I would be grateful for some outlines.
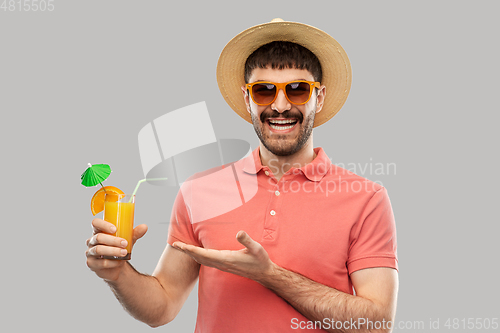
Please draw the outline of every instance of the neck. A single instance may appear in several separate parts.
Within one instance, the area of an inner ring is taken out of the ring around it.
[[[279,156],[274,154],[265,148],[261,141],[260,146],[260,157],[262,165],[268,167],[276,178],[278,180],[289,170],[293,167],[296,168],[300,168],[313,161],[316,155],[313,149],[312,135],[307,142],[300,150],[295,153],[291,155],[283,156]]]

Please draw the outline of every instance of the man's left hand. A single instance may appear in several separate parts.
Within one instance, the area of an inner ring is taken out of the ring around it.
[[[267,276],[273,272],[274,264],[269,257],[262,245],[255,241],[244,231],[239,231],[236,236],[237,239],[245,248],[236,251],[207,249],[183,243],[178,241],[173,243],[173,247],[187,254],[200,264],[245,277],[249,278],[258,282],[262,280]]]

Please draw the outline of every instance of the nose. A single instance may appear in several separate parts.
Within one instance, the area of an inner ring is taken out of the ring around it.
[[[290,110],[291,106],[291,104],[287,99],[283,90],[281,89],[280,89],[274,102],[272,103],[271,108],[275,110],[280,113],[284,112],[285,111]]]

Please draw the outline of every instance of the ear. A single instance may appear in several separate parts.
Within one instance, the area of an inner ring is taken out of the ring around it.
[[[242,89],[243,96],[247,109],[247,110],[250,114],[251,111],[250,106],[250,97],[246,88],[246,86],[241,86],[241,91]]]
[[[326,86],[322,85],[318,90],[317,95],[317,99],[316,103],[317,103],[316,113],[319,113],[322,109],[326,95]]]

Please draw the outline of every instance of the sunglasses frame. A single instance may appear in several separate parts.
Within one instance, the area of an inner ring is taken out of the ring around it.
[[[307,103],[310,99],[312,95],[313,88],[320,88],[320,83],[318,82],[302,80],[294,80],[289,82],[279,83],[268,81],[259,81],[251,83],[246,84],[246,88],[255,104],[262,106],[270,105],[275,102],[280,90],[282,90],[287,100],[291,103],[295,105],[303,105]],[[286,86],[291,83],[308,83],[311,87],[310,92],[309,90],[309,95],[306,101],[302,103],[295,103],[290,100],[286,92]],[[258,84],[273,84],[276,88],[276,92],[274,97],[272,101],[268,103],[263,104],[259,103],[255,100],[253,96],[252,87]]]

